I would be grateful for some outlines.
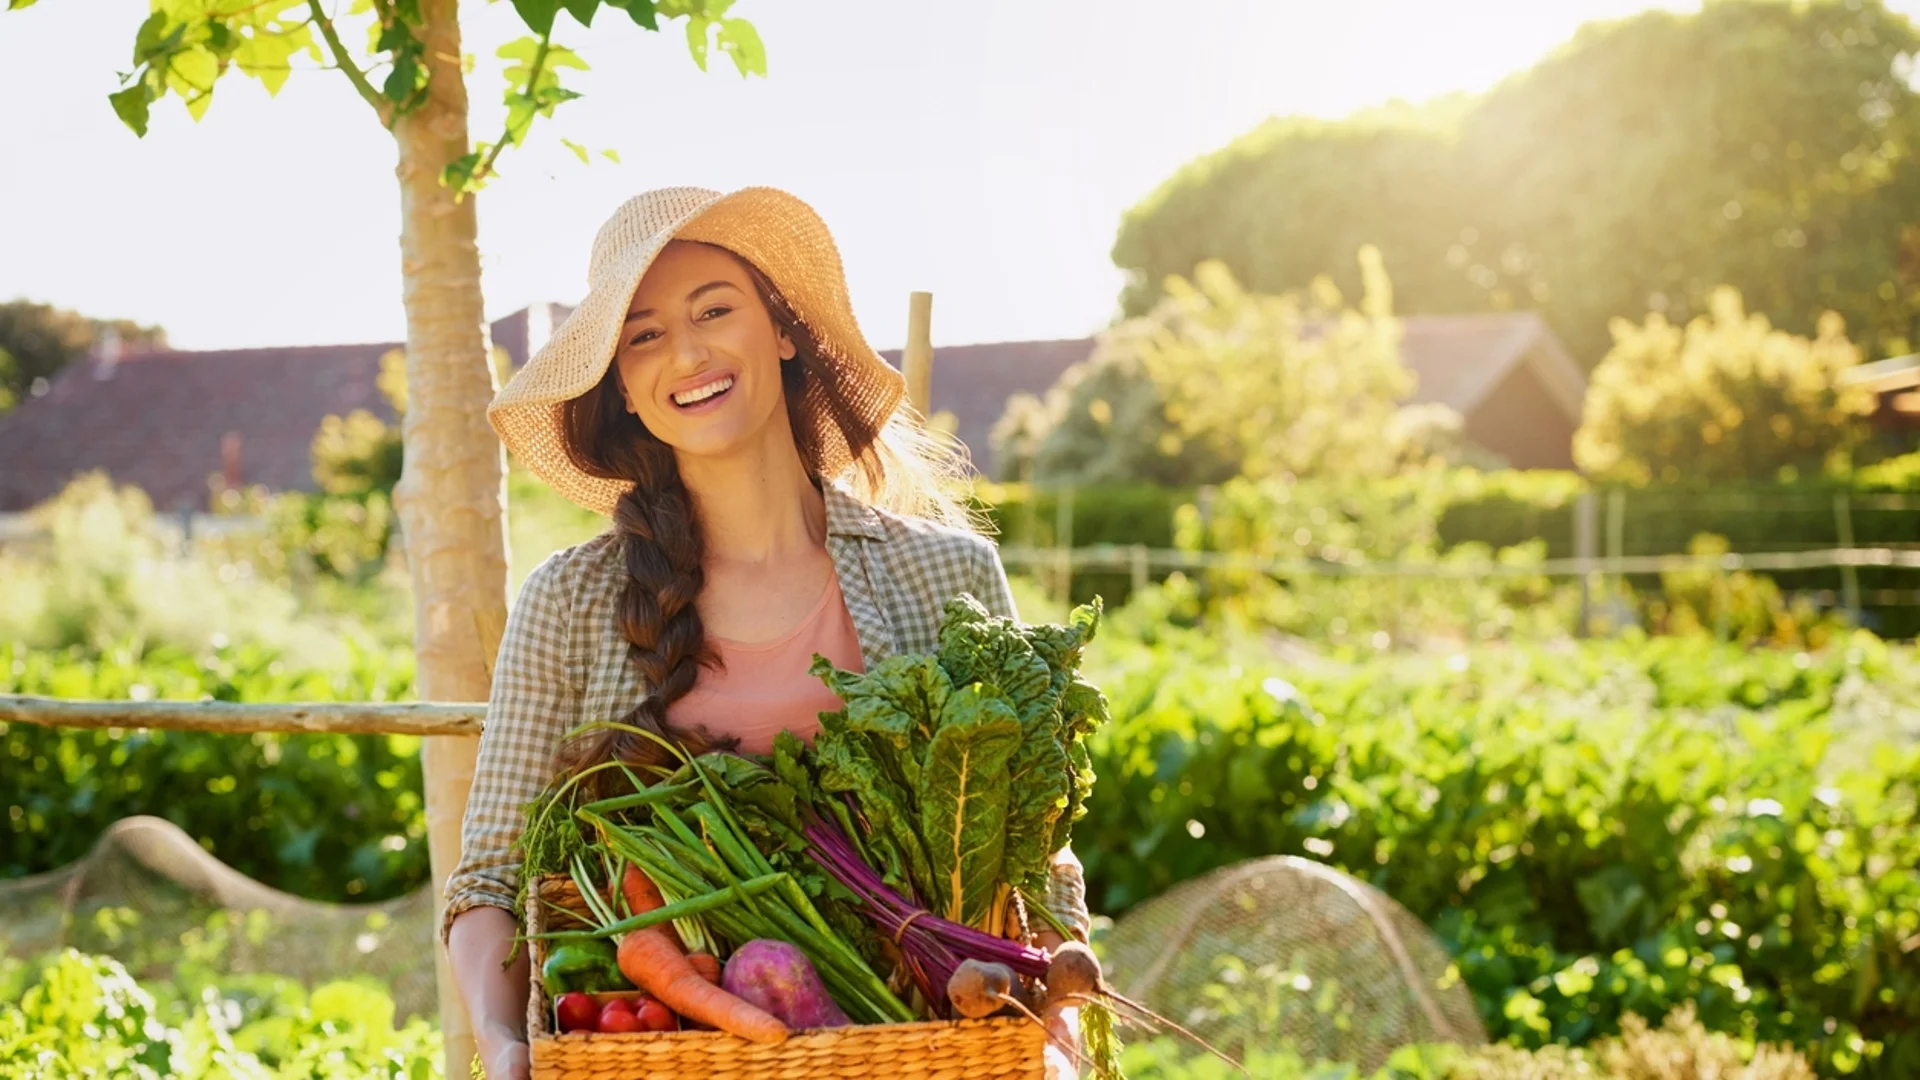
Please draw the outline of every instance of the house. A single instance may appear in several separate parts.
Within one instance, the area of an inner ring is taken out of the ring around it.
[[[96,469],[145,490],[158,509],[177,512],[205,507],[212,475],[273,490],[311,490],[310,444],[325,417],[363,409],[390,421],[394,415],[376,386],[381,358],[399,343],[150,353],[77,362],[58,376],[46,392],[0,418],[0,513],[22,511],[56,494],[76,475]],[[1467,437],[1520,468],[1571,468],[1571,435],[1579,423],[1586,378],[1540,319],[1529,312],[1459,316],[1415,316],[1404,319],[1403,359],[1419,379],[1413,402],[1448,404],[1465,418]],[[1015,393],[1044,394],[1068,368],[1092,355],[1092,338],[939,347],[933,365],[933,408],[954,415],[958,434],[983,472],[991,472],[990,431]],[[559,304],[537,304],[492,323],[493,340],[518,367],[571,311]],[[898,351],[882,354],[898,367]]]
[[[104,355],[70,365],[54,379],[44,394],[24,401],[0,421],[0,513],[23,511],[59,493],[75,475],[104,469],[116,482],[143,488],[158,510],[174,512],[206,508],[211,475],[276,490],[311,490],[310,445],[324,418],[363,409],[391,422],[395,414],[376,386],[382,357],[400,343],[375,344],[206,351],[166,351],[120,356]],[[520,365],[569,309],[541,303],[492,324],[493,342]]]
[[[1465,419],[1464,436],[1518,468],[1573,469],[1571,439],[1581,420],[1587,378],[1541,318],[1532,312],[1411,316],[1403,318],[1402,360],[1417,378],[1411,404],[1437,403],[1451,407]],[[1095,340],[1093,338],[936,347],[932,376],[932,408],[955,417],[956,431],[983,472],[992,473],[990,433],[1014,393],[1043,395],[1070,366],[1090,358]],[[901,353],[889,350],[882,354],[898,367]]]

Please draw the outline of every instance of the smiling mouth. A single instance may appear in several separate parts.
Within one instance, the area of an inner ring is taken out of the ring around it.
[[[673,394],[670,399],[680,408],[690,408],[711,400],[729,391],[734,385],[735,379],[731,376],[725,376],[698,387]]]

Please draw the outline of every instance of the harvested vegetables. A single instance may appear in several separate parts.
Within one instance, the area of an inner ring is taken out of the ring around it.
[[[588,929],[541,934],[555,947],[615,937],[623,974],[681,1015],[742,1036],[772,1041],[797,1028],[987,1015],[1004,1008],[1027,1016],[1055,957],[1031,944],[1030,915],[1058,926],[1042,905],[1054,857],[1066,844],[1094,781],[1083,740],[1107,717],[1105,700],[1075,669],[1100,620],[1098,603],[1075,610],[1066,625],[1025,627],[991,615],[968,596],[946,604],[937,654],[886,658],[864,674],[840,671],[817,659],[812,671],[842,698],[844,709],[822,716],[822,731],[811,748],[783,733],[770,760],[720,753],[691,758],[664,741],[682,765],[641,778],[619,762],[591,767],[621,769],[634,792],[582,804],[571,796],[584,773],[565,779],[530,809],[521,882],[556,873],[570,874],[595,913]],[[1094,1031],[1109,1032],[1108,988],[1098,982],[1072,995]],[[717,980],[697,974],[689,954],[726,961]],[[1094,1056],[1095,1076],[1118,1076],[1110,1043]]]

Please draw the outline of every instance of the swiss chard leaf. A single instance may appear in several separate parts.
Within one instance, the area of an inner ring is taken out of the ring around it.
[[[1007,762],[1023,740],[1020,722],[1007,698],[987,686],[975,684],[950,693],[940,716],[926,761],[919,796],[920,835],[924,837],[931,871],[929,907],[949,920],[971,925],[984,924],[1003,876],[1009,797]]]

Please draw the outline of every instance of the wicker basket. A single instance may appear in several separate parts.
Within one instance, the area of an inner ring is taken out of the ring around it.
[[[816,1078],[883,1078],[887,1080],[971,1080],[975,1078],[1044,1079],[1044,1033],[1026,1019],[864,1025],[797,1032],[778,1045],[766,1045],[711,1031],[646,1034],[556,1033],[552,1006],[537,973],[545,958],[545,941],[530,942],[533,979],[528,1012],[532,1080],[798,1080]],[[534,883],[527,904],[528,933],[540,934],[551,921],[545,899],[568,909],[582,910],[572,883],[558,878]]]

